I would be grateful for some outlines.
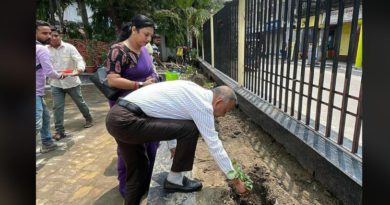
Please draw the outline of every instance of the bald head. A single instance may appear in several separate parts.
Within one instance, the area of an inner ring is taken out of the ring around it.
[[[227,112],[231,111],[235,107],[237,103],[237,99],[236,95],[232,89],[230,87],[226,86],[219,86],[213,89],[212,88],[213,96],[213,103],[214,115],[217,117],[224,116]]]
[[[229,103],[230,101],[234,101],[235,104],[237,102],[237,98],[235,93],[234,92],[230,87],[226,86],[219,86],[217,87],[212,89],[212,90],[214,97],[221,97],[224,103]]]

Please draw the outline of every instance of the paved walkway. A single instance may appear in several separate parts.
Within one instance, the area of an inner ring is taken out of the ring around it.
[[[114,140],[107,132],[105,126],[105,116],[109,109],[108,103],[102,94],[92,85],[82,86],[82,92],[94,118],[95,122],[94,127],[83,129],[84,119],[78,109],[69,96],[66,97],[65,116],[65,127],[68,132],[74,136],[57,141],[61,147],[54,151],[43,154],[39,153],[40,145],[39,135],[37,139],[36,165],[37,169],[36,180],[36,205],[50,204],[57,205],[64,204],[65,205],[73,204],[82,205],[87,204],[102,205],[111,204],[109,205],[123,204],[123,200],[118,191],[117,183],[116,160],[116,144]],[[50,110],[52,106],[50,92],[48,92],[45,98]],[[51,124],[53,124],[53,118],[51,118]]]

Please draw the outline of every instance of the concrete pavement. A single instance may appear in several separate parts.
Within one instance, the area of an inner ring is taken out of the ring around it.
[[[51,204],[59,205],[62,204],[75,204],[79,205],[88,204],[100,205],[107,204],[123,204],[123,200],[118,191],[117,183],[116,160],[116,142],[107,132],[105,126],[105,116],[109,109],[107,101],[101,93],[92,85],[82,86],[82,93],[90,109],[95,121],[93,127],[89,128],[82,128],[85,121],[78,109],[69,96],[66,97],[65,114],[65,129],[73,137],[63,139],[57,142],[61,146],[57,150],[43,154],[39,153],[40,145],[40,139],[37,135],[36,158],[36,165],[37,169],[36,180],[36,205]],[[47,92],[45,98],[50,111],[52,107],[50,92]],[[53,118],[51,118],[51,124],[53,124]],[[54,127],[51,132],[54,133]]]

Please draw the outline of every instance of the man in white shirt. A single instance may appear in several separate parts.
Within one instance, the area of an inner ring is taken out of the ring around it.
[[[54,139],[59,140],[68,136],[65,134],[64,121],[65,94],[68,94],[78,107],[86,121],[83,128],[87,128],[93,126],[93,120],[88,107],[81,93],[81,82],[79,76],[70,76],[61,80],[51,80],[50,82],[52,94],[54,118],[56,133],[53,137]],[[55,71],[61,71],[67,69],[74,69],[77,74],[83,72],[85,69],[85,63],[83,58],[74,46],[68,43],[62,41],[59,31],[54,28],[52,30],[52,36],[49,47],[50,57]]]
[[[159,65],[165,67],[165,66],[162,62],[160,56],[159,47],[161,43],[161,36],[157,34],[154,34],[152,39],[153,43],[151,46],[152,46],[154,59],[154,63],[157,65]]]
[[[233,178],[235,171],[229,158],[215,129],[213,118],[223,116],[234,108],[237,102],[236,96],[233,90],[226,86],[220,86],[212,90],[208,90],[190,81],[177,80],[175,81],[167,81],[150,85],[134,91],[123,98],[118,100],[116,105],[112,107],[106,118],[106,126],[108,131],[117,141],[127,168],[126,187],[127,191],[125,199],[126,204],[137,204],[148,185],[140,183],[145,177],[148,162],[143,145],[146,142],[170,140],[178,141],[168,143],[170,149],[174,149],[173,156],[173,162],[170,173],[164,183],[164,189],[168,192],[189,192],[201,190],[202,184],[195,180],[191,180],[184,176],[182,172],[192,170],[198,136],[201,134],[218,166],[224,172],[228,179],[232,179],[236,187],[237,192],[242,193],[246,191],[244,183],[238,179]]]

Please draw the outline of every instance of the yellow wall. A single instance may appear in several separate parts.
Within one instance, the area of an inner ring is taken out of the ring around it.
[[[310,16],[309,28],[312,27],[314,27],[315,17],[316,16]],[[321,13],[319,16],[319,28],[324,28],[324,24],[322,24],[322,20],[323,16]],[[302,18],[301,23],[301,28],[305,28],[305,24],[306,20],[305,18]]]
[[[363,54],[362,56],[363,52],[363,46],[362,48],[363,44],[362,45],[363,38],[362,40],[363,35],[361,34],[363,34],[362,25],[360,25],[360,31],[358,45],[356,58],[355,63],[355,67],[360,68],[362,68]]]
[[[340,50],[340,54],[338,55],[344,55],[344,56],[348,55],[348,50],[349,42],[351,27],[351,22],[345,22],[347,23],[343,23],[342,30],[341,39]]]
[[[340,51],[339,55],[343,55],[344,56],[348,55],[348,49],[350,36],[351,26],[351,22],[344,22],[342,26],[341,42],[340,45]],[[314,27],[314,24],[315,16],[311,16],[310,18],[309,27]],[[323,16],[324,15],[320,14],[319,23],[319,28],[324,28],[324,24],[321,23],[322,21]],[[305,24],[306,20],[305,18],[302,18],[301,25],[301,29],[305,28]],[[362,23],[362,19],[359,19],[358,21],[358,25],[359,27]]]
[[[348,55],[349,44],[351,28],[351,22],[345,22],[347,23],[343,23],[342,30],[341,42],[340,47],[340,55],[344,55],[344,56]],[[362,21],[360,18],[358,21],[358,25],[359,27],[362,23]],[[358,38],[359,38],[359,36],[355,37]],[[357,38],[356,40],[358,40]]]

